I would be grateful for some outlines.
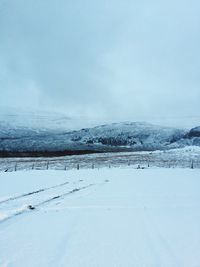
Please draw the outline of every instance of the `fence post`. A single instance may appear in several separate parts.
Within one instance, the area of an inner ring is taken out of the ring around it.
[[[77,164],[77,170],[81,169],[80,168],[79,164]]]
[[[94,169],[94,164],[92,164],[92,169]]]
[[[194,169],[194,163],[192,159],[191,165],[191,169]]]
[[[32,165],[32,170],[34,170],[34,162]]]
[[[48,171],[49,167],[49,160],[47,163],[47,168],[46,168]]]
[[[17,171],[17,164],[16,162],[14,169],[14,171]]]

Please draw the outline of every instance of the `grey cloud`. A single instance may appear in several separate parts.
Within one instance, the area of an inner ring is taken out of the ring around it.
[[[94,115],[128,119],[137,117],[162,116],[190,116],[199,114],[200,84],[199,73],[200,56],[199,52],[200,42],[200,21],[199,12],[200,4],[198,0],[188,1],[138,1],[121,1],[89,0],[85,1],[19,0],[11,0],[9,1],[1,1],[0,10],[0,88],[1,94],[0,105],[15,106],[22,106],[60,110],[70,114]]]

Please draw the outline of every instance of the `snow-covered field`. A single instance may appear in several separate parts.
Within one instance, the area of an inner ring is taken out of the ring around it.
[[[162,151],[162,150],[155,151],[149,152],[130,152],[108,153],[87,154],[83,155],[78,155],[59,157],[53,157],[47,158],[43,157],[39,158],[0,158],[0,171],[29,170],[35,169],[40,170],[46,170],[47,168],[53,170],[63,170],[76,169],[78,164],[80,169],[85,168],[120,167],[130,167],[137,168],[138,164],[144,167],[148,167],[183,168],[189,168],[193,165],[194,168],[200,168],[200,146],[187,146],[187,147]]]
[[[57,171],[25,171],[0,173],[0,267],[58,267],[62,266],[73,267],[184,267],[200,267],[200,261],[200,169],[169,169],[151,168],[147,169],[119,168],[104,169]]]

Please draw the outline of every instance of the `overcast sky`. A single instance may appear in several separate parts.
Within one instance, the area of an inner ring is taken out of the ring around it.
[[[3,106],[62,111],[70,115],[94,116],[134,120],[139,117],[146,118],[160,116],[164,117],[187,118],[200,115],[200,0],[194,0],[150,0],[83,0],[0,0],[0,105]]]

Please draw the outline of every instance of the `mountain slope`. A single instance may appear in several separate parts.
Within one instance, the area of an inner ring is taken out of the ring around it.
[[[71,131],[44,129],[36,129],[21,127],[12,128],[1,123],[0,126],[0,151],[2,156],[23,155],[30,156],[32,155],[37,156],[60,155],[92,152],[130,151],[147,150],[167,149],[184,146],[188,142],[192,142],[186,137],[187,133],[185,130],[153,125],[143,122],[125,122],[123,123],[114,123],[75,131]]]
[[[73,139],[71,140],[82,142],[88,144],[100,144],[106,146],[134,148],[153,149],[160,147],[169,145],[175,142],[184,136],[185,132],[186,131],[177,129],[152,125],[144,122],[128,122],[124,123],[115,123],[107,125],[98,126],[93,128],[87,129],[83,129],[73,134]]]

